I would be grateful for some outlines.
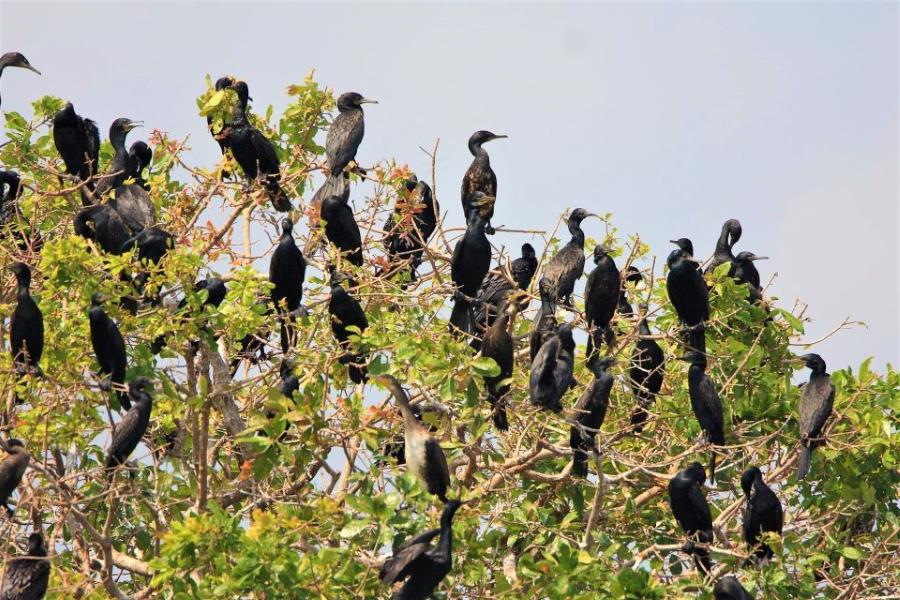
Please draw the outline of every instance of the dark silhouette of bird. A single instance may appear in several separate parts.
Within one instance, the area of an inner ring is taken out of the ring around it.
[[[709,318],[708,289],[693,257],[679,248],[672,251],[667,258],[667,263],[669,270],[667,278],[667,290],[668,296],[682,324],[686,326],[686,342],[689,348],[700,351],[705,353],[705,339],[704,324]]]
[[[29,70],[39,75],[42,73],[32,66],[24,55],[18,52],[8,52],[0,56],[0,77],[6,67],[15,67]]]
[[[95,241],[105,253],[116,255],[121,254],[123,247],[133,234],[115,207],[107,203],[100,203],[83,208],[76,214],[73,224],[74,233],[87,239]]]
[[[472,335],[475,330],[474,314],[472,302],[490,268],[491,248],[485,232],[488,216],[492,209],[495,199],[476,190],[470,198],[475,209],[469,215],[466,230],[454,248],[451,260],[451,277],[456,289],[454,296],[454,305],[450,318],[451,326],[468,335]]]
[[[707,549],[695,546],[696,542],[709,545],[713,540],[713,525],[710,509],[701,489],[706,479],[706,475],[701,464],[694,462],[685,469],[677,473],[668,484],[669,503],[674,516],[690,540],[682,548],[687,553],[693,555],[695,564],[704,575],[709,573],[712,563]]]
[[[574,407],[574,421],[570,430],[570,447],[573,451],[573,462],[572,475],[579,477],[586,477],[588,473],[588,466],[589,454],[596,449],[596,435],[605,419],[614,378],[608,369],[616,362],[612,357],[605,357],[600,359],[589,360],[588,365],[594,374],[594,380],[587,386]]]
[[[364,116],[362,105],[368,103],[377,103],[377,101],[365,98],[361,94],[354,92],[348,92],[340,95],[337,100],[337,108],[339,113],[328,130],[326,137],[326,157],[330,174],[335,175],[342,173],[349,163],[356,160],[356,154],[364,136]]]
[[[220,148],[222,155],[225,155],[228,144],[229,127],[231,123],[223,123],[222,129],[218,132],[214,131],[213,117],[207,115],[207,125],[210,132]],[[231,77],[226,76],[218,78],[214,85],[216,92],[230,89],[235,84],[235,80]],[[228,178],[231,174],[223,170],[223,178]],[[235,106],[235,111],[240,110],[240,105]],[[248,94],[248,100],[253,100],[251,99]]]
[[[430,597],[438,585],[452,569],[452,522],[455,514],[462,504],[459,500],[451,500],[445,506],[441,517],[440,528],[431,530],[405,541],[396,548],[392,557],[385,561],[380,570],[379,577],[383,583],[389,585],[405,580],[404,585],[391,595],[391,600],[424,600]],[[436,546],[431,545],[432,540],[440,535]]]
[[[629,301],[627,295],[627,283],[639,284],[643,281],[643,277],[639,269],[633,265],[629,265],[626,270],[622,275],[621,288],[616,311],[623,316],[630,316],[634,314],[634,310]]]
[[[108,376],[108,382],[102,383],[102,389],[109,391],[111,385],[124,387],[127,365],[127,355],[124,339],[117,325],[107,314],[101,305],[106,301],[106,297],[99,293],[95,293],[92,297],[89,312],[90,333],[93,349],[102,373]],[[127,393],[123,390],[116,390],[118,401],[121,407],[127,411],[131,406]]]
[[[162,228],[157,226],[153,226],[142,230],[138,233],[125,241],[120,249],[122,253],[127,252],[137,247],[137,257],[140,262],[148,262],[154,264],[158,264],[169,250],[175,247],[175,240],[174,236]]]
[[[5,570],[0,576],[4,586],[0,592],[0,600],[39,600],[43,598],[47,590],[50,573],[50,561],[46,559],[47,553],[43,537],[38,531],[29,535],[29,547],[27,556],[9,560]]]
[[[144,377],[138,377],[129,383],[128,393],[132,406],[115,427],[108,450],[105,465],[108,471],[126,463],[131,454],[136,448],[148,428],[152,407],[152,384],[150,380]]]
[[[404,426],[404,449],[407,469],[424,483],[428,492],[435,495],[444,503],[448,502],[446,494],[450,484],[449,468],[443,451],[437,439],[417,417],[410,404],[408,396],[396,378],[389,375],[378,376],[377,381],[390,391],[403,418]]]
[[[517,303],[510,303],[486,331],[480,349],[482,356],[493,359],[499,367],[500,371],[497,376],[485,376],[485,381],[488,401],[492,408],[492,417],[495,427],[501,431],[507,431],[509,427],[506,409],[506,397],[510,390],[510,383],[502,383],[512,376],[514,361],[514,347],[513,330],[515,317],[518,311]]]
[[[29,369],[40,372],[39,364],[44,348],[44,325],[43,314],[30,293],[31,275],[31,270],[26,264],[18,262],[13,264],[11,268],[17,280],[17,304],[11,316],[10,331],[10,351],[14,365],[22,374]]]
[[[616,265],[608,247],[599,244],[594,248],[593,259],[596,266],[588,276],[584,292],[585,312],[589,333],[587,349],[587,357],[590,362],[596,350],[600,348],[601,342],[605,339],[608,347],[612,346],[614,338],[610,324],[620,303],[622,283],[619,270]]]
[[[295,365],[293,361],[288,359],[283,359],[279,369],[279,375],[281,379],[279,390],[284,397],[293,398],[294,393],[299,390],[299,380],[293,371]]]
[[[825,361],[817,354],[806,354],[798,358],[811,370],[810,379],[803,387],[800,403],[800,423],[801,451],[798,465],[797,480],[804,480],[810,469],[812,454],[815,448],[824,445],[824,427],[832,412],[835,394],[835,388],[828,373]]]
[[[732,575],[728,575],[719,579],[716,583],[713,590],[714,600],[754,600],[752,596],[743,588],[737,578]]]
[[[23,443],[17,439],[11,438],[5,441],[0,438],[0,447],[8,454],[0,463],[0,504],[6,509],[8,517],[13,518],[14,510],[9,507],[9,499],[20,483],[30,463],[30,456],[26,450]]]
[[[109,191],[114,190],[124,183],[126,179],[133,177],[136,168],[133,160],[125,146],[127,134],[135,128],[142,126],[141,122],[133,121],[127,118],[118,118],[112,124],[109,131],[109,139],[114,151],[114,156],[106,171],[98,181],[94,193],[95,200],[99,203]]]
[[[227,142],[235,159],[241,168],[247,180],[252,183],[260,177],[264,179],[263,184],[274,209],[281,212],[291,211],[292,206],[290,200],[281,186],[280,160],[272,143],[257,129],[250,124],[247,114],[247,104],[249,100],[249,92],[245,82],[239,81],[232,86],[238,96],[239,108],[235,111],[232,123],[227,134]]]
[[[721,446],[725,444],[723,405],[712,381],[706,374],[707,360],[705,354],[695,350],[682,359],[689,361],[688,378],[689,393],[693,412],[703,431],[705,442],[713,446]],[[709,470],[711,482],[715,482],[716,452],[713,447],[710,456]]]
[[[648,409],[653,403],[662,386],[664,376],[665,364],[664,353],[656,341],[650,338],[652,334],[646,321],[647,305],[640,306],[641,314],[639,324],[639,335],[632,352],[629,373],[629,383],[636,400],[636,405],[631,417],[631,424],[635,432],[641,432],[649,416]]]
[[[555,315],[556,305],[552,297],[552,283],[547,277],[541,277],[538,285],[541,303],[540,307],[534,318],[529,338],[530,361],[533,362],[543,344],[555,335],[558,328],[558,323]]]
[[[781,535],[784,522],[783,508],[777,496],[764,482],[761,471],[756,467],[751,467],[744,472],[741,478],[741,486],[744,492],[746,501],[743,517],[743,538],[758,559],[767,559],[773,557],[773,551],[767,544],[759,542],[760,533],[773,532]]]
[[[759,273],[754,264],[755,261],[761,260],[765,260],[769,257],[755,255],[753,252],[745,251],[741,251],[734,259],[731,263],[731,267],[729,271],[729,276],[735,278],[739,283],[744,284],[748,287],[748,294],[749,300],[753,303],[758,303],[762,301],[763,297]]]
[[[683,252],[692,257],[694,256],[694,248],[691,240],[687,238],[679,238],[675,240],[670,240],[670,243],[674,244],[683,251]]]
[[[567,323],[563,323],[559,327],[556,334],[542,345],[531,365],[529,388],[531,403],[558,413],[562,410],[561,399],[564,394],[572,385],[573,377],[575,344],[572,334],[571,326]]]
[[[358,334],[348,328],[357,327],[360,337],[368,326],[368,321],[365,313],[359,302],[345,290],[342,284],[350,279],[344,274],[333,270],[331,277],[331,292],[328,305],[332,332],[344,352],[340,359],[340,363],[348,366],[348,374],[351,380],[357,384],[364,383],[367,378],[367,352],[361,348],[354,349],[350,336]]]
[[[156,211],[149,194],[144,188],[137,184],[123,184],[116,188],[114,194],[114,199],[109,201],[109,205],[117,211],[123,222],[128,228],[131,234],[136,234],[153,225],[156,221]]]
[[[461,199],[464,215],[467,222],[473,209],[472,200],[474,192],[480,192],[486,196],[497,197],[497,178],[490,165],[490,157],[482,145],[492,140],[506,138],[506,135],[498,135],[488,131],[481,130],[473,133],[468,142],[468,148],[474,158],[463,178],[461,190]],[[486,228],[487,234],[494,234],[494,229],[490,226],[490,221],[493,216],[493,205],[486,217],[487,224]]]
[[[310,217],[309,221],[311,229],[317,227],[318,223],[321,218],[321,208],[325,199],[335,195],[341,198],[346,202],[349,202],[350,188],[349,173],[339,173],[327,176],[322,185],[317,189],[312,198],[308,213]]]
[[[362,236],[347,197],[333,195],[324,199],[321,206],[320,218],[325,221],[325,237],[340,250],[346,257],[348,261],[357,266],[363,266]]]
[[[498,315],[505,310],[508,297],[516,290],[527,290],[537,269],[538,263],[534,249],[530,244],[526,243],[521,248],[522,256],[512,261],[508,276],[505,272],[488,274],[479,288],[476,302],[473,307],[475,323],[478,330],[486,330],[490,328]],[[528,297],[524,294],[518,294],[517,298],[520,313],[528,308]],[[476,335],[472,341],[472,347],[477,351],[481,346],[481,340]]]
[[[53,136],[55,145],[66,167],[67,172],[85,182],[88,190],[94,191],[96,183],[92,179],[99,171],[99,158],[100,140],[99,131],[95,122],[89,119],[83,118],[76,113],[72,104],[68,102],[65,107],[56,114],[53,119]],[[94,201],[82,191],[81,197],[84,205],[90,205]]]
[[[382,228],[385,233],[384,244],[391,270],[395,270],[398,265],[409,264],[410,280],[414,280],[426,246],[437,226],[437,212],[431,188],[427,183],[418,180],[414,174],[404,183],[405,196],[399,196],[394,209]]]
[[[720,235],[717,241],[713,255],[705,269],[706,274],[712,273],[719,265],[732,262],[734,260],[733,247],[740,239],[742,232],[742,228],[740,222],[736,219],[729,219],[723,224]]]
[[[21,189],[20,184],[20,178],[17,172],[13,171],[0,170],[0,231],[14,221],[18,212],[18,197]],[[0,232],[0,237],[2,237],[2,232]]]
[[[299,309],[303,294],[303,285],[305,280],[306,262],[301,250],[297,246],[292,234],[293,226],[292,220],[285,217],[282,221],[282,233],[278,244],[272,254],[269,267],[269,280],[273,285],[271,296],[272,303],[278,311],[281,330],[281,346],[283,352],[287,352],[294,334],[292,325],[295,312]]]
[[[567,219],[567,226],[572,238],[552,258],[542,272],[542,276],[548,278],[551,283],[551,298],[556,302],[561,301],[568,306],[572,306],[571,296],[574,291],[575,282],[583,275],[585,260],[584,250],[585,234],[581,227],[581,222],[591,216],[597,216],[581,208],[576,208]]]
[[[136,141],[131,146],[129,150],[129,155],[134,168],[132,176],[135,180],[135,184],[148,191],[150,190],[149,183],[144,179],[143,172],[150,166],[153,156],[153,152],[146,142],[142,141]]]

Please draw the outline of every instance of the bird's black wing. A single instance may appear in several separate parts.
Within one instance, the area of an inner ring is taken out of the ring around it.
[[[120,186],[115,192],[115,208],[125,225],[135,234],[140,232],[152,226],[156,220],[155,208],[147,191],[138,185],[134,184]]]
[[[704,376],[700,383],[700,393],[704,406],[703,417],[700,418],[703,429],[709,432],[711,443],[719,445],[724,444],[724,426],[723,405],[712,381],[708,376]]]
[[[3,600],[39,600],[44,597],[48,585],[50,565],[48,560],[36,560],[29,558],[11,560],[4,576],[4,584],[1,596]]]
[[[251,129],[251,141],[256,154],[260,172],[266,174],[274,174],[279,173],[280,167],[280,161],[273,145],[258,129]]]
[[[99,172],[99,162],[100,140],[99,131],[95,122],[90,119],[83,119],[83,129],[86,142],[86,152],[87,158],[90,162],[89,171],[91,175],[95,174]]]
[[[338,115],[329,129],[326,139],[326,153],[330,170],[332,175],[339,174],[355,156],[364,135],[364,123],[361,111],[357,114],[357,110]]]
[[[448,465],[443,451],[437,440],[431,436],[426,443],[426,463],[434,468],[434,473],[436,477],[435,483],[437,487],[434,491],[442,500],[446,500],[445,496],[446,490],[450,484],[450,477]]]
[[[687,491],[687,497],[700,530],[712,530],[712,519],[709,506],[699,487],[693,484]]]
[[[428,540],[416,543],[407,542],[390,558],[383,564],[379,572],[379,577],[382,582],[386,584],[391,584],[397,581],[404,579],[409,576],[411,569],[427,552],[431,547],[429,541],[438,534],[441,530],[432,530],[425,535],[435,533]]]
[[[347,241],[350,248],[361,248],[362,244],[361,232],[355,218],[352,210],[349,205],[344,204],[341,210],[338,211],[338,222],[341,229],[345,232]]]
[[[125,462],[137,446],[143,433],[139,431],[140,421],[140,416],[138,407],[134,406],[132,409],[128,410],[119,423],[118,423],[110,445],[106,464],[107,468],[114,467]]]
[[[800,430],[802,435],[816,437],[820,435],[825,423],[832,412],[835,393],[835,389],[828,376],[812,380],[803,388],[800,411]]]

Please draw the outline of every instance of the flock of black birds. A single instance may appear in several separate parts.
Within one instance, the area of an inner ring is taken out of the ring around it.
[[[540,266],[534,247],[526,243],[509,270],[489,274],[497,178],[483,144],[506,136],[478,130],[467,143],[474,158],[462,181],[461,200],[467,228],[452,252],[453,307],[448,326],[500,367],[499,373],[484,380],[496,430],[508,431],[509,379],[514,372],[514,321],[529,305],[528,289]],[[74,216],[74,233],[94,241],[104,253],[121,254],[136,248],[140,264],[157,264],[175,244],[175,237],[158,224],[143,174],[152,161],[152,150],[142,141],[126,149],[126,134],[140,124],[124,117],[113,121],[108,136],[116,154],[104,171],[99,164],[99,133],[94,122],[78,115],[70,102],[53,119],[54,143],[85,206]],[[611,324],[616,314],[637,318],[638,334],[626,376],[636,399],[631,421],[635,432],[645,426],[664,378],[664,356],[647,323],[647,305],[640,304],[636,315],[626,295],[626,282],[642,281],[634,266],[621,273],[608,247],[597,244],[584,293],[588,341],[586,361],[593,376],[567,418],[571,425],[572,475],[584,478],[608,409],[615,359],[601,354],[602,345],[611,348],[615,337]],[[452,567],[452,519],[464,502],[447,498],[451,477],[442,447],[396,378],[382,374],[375,379],[390,391],[403,418],[404,438],[400,451],[408,468],[445,504],[440,527],[402,543],[379,573],[387,584],[405,581],[392,596],[398,600],[427,598]],[[573,301],[576,283],[586,270],[584,220],[597,215],[576,207],[565,221],[571,237],[543,267],[537,286],[541,302],[528,336],[530,360],[529,397],[534,406],[561,413],[563,395],[573,386],[576,349],[572,323],[557,320],[558,304],[577,314]],[[668,258],[667,294],[680,320],[692,410],[711,449],[708,478],[715,480],[716,447],[725,444],[722,401],[707,371],[705,332],[710,316],[709,291],[690,239],[680,238]],[[365,174],[355,157],[364,134],[363,103],[374,102],[352,91],[337,98],[338,115],[326,135],[327,179],[314,198],[327,238],[355,268],[365,265],[361,232],[348,202],[350,172]],[[104,466],[111,480],[115,469],[127,463],[151,422],[153,382],[141,376],[126,384],[127,352],[122,334],[103,308],[108,299],[95,293],[88,309],[92,345],[98,362],[101,390],[115,392],[116,405],[126,412],[113,431]],[[281,184],[280,163],[272,143],[247,118],[249,91],[246,83],[225,76],[214,84],[217,91],[234,90],[237,100],[231,120],[219,131],[211,131],[224,153],[231,152],[250,186],[259,184],[276,211],[289,211],[293,204]],[[293,220],[281,221],[281,236],[270,260],[269,279],[273,286],[266,310],[277,318],[281,336],[280,391],[290,397],[300,386],[288,353],[295,341],[296,318],[305,313],[302,303],[307,260],[293,238]],[[439,217],[430,186],[411,176],[383,230],[389,266],[378,272],[404,273],[404,286],[413,281]],[[667,489],[672,513],[688,538],[684,546],[702,572],[710,573],[714,522],[702,489],[708,474],[697,462],[673,476]],[[351,381],[361,385],[368,380],[366,351],[353,336],[369,326],[365,311],[355,295],[353,276],[331,264],[328,309],[332,330]],[[44,319],[30,292],[31,268],[20,262],[11,266],[19,286],[10,324],[10,349],[18,377],[42,375],[39,366],[44,346]],[[798,479],[808,475],[812,450],[824,443],[823,428],[832,410],[834,387],[818,354],[798,357],[812,372],[800,401],[800,454]],[[760,537],[767,532],[782,533],[782,504],[754,466],[740,478],[746,498],[743,535],[756,560],[771,559],[773,551]],[[27,557],[9,563],[4,580],[2,599],[40,598],[46,590],[49,567],[42,534],[33,533]],[[729,274],[747,287],[750,302],[763,303],[759,274],[752,263],[762,258],[748,252],[732,253],[742,233],[739,221],[726,221],[706,273],[720,264],[730,264]],[[0,463],[0,502],[13,514],[7,503],[28,468],[30,458],[21,440],[0,440],[6,456]],[[18,174],[2,170],[0,180],[7,189],[0,212],[5,226],[11,223],[20,190]],[[245,338],[231,371],[243,360],[265,360],[263,333]],[[198,282],[195,289],[206,291],[204,305],[217,306],[225,299],[226,283],[212,276]],[[718,580],[713,593],[718,599],[751,597],[733,576]],[[142,297],[146,272],[130,280],[138,295],[128,306],[132,312],[143,302],[158,304],[159,297]],[[33,68],[20,53],[9,53],[0,58],[0,67]],[[167,344],[163,336],[152,344],[157,353]],[[191,309],[184,298],[175,315]]]

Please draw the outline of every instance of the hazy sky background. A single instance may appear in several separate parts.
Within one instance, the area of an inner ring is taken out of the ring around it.
[[[430,167],[420,148],[441,139],[436,188],[451,225],[462,224],[458,184],[470,160],[465,141],[475,129],[488,129],[511,137],[487,145],[500,184],[494,225],[547,228],[567,207],[583,206],[599,213],[612,212],[621,234],[640,233],[656,253],[658,272],[671,247],[666,240],[684,235],[693,239],[698,255],[709,255],[724,219],[739,217],[745,232],[737,247],[772,257],[759,265],[764,281],[777,271],[774,293],[788,309],[797,297],[811,304],[807,340],[817,339],[849,316],[870,326],[836,334],[818,348],[833,370],[875,355],[875,366],[898,362],[898,6],[893,3],[621,3],[585,5],[225,4],[1,2],[0,48],[22,51],[44,75],[8,69],[2,79],[3,109],[30,113],[29,101],[47,92],[72,100],[80,113],[98,121],[104,136],[112,119],[123,116],[146,121],[136,140],[155,127],[179,137],[191,134],[192,161],[212,165],[219,155],[194,104],[206,75],[234,74],[248,81],[257,111],[286,105],[285,87],[314,67],[319,81],[339,92],[353,90],[381,101],[366,111],[366,137],[358,155],[363,165],[392,156],[424,175]],[[494,242],[517,248],[524,237],[499,233]],[[588,235],[601,236],[601,223],[588,221]],[[352,197],[363,198],[370,188],[358,185]]]

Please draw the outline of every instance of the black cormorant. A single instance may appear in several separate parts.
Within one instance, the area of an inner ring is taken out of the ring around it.
[[[488,131],[481,130],[473,133],[468,142],[468,148],[474,158],[463,178],[461,189],[461,199],[464,215],[467,221],[473,209],[471,201],[474,192],[480,192],[487,196],[497,197],[497,178],[491,167],[488,153],[483,149],[482,145],[492,140],[506,138],[506,135],[498,135]],[[486,219],[488,224],[486,229],[488,234],[493,234],[494,231],[489,222],[493,216],[493,205]]]
[[[502,383],[512,376],[514,361],[514,341],[512,333],[518,306],[515,302],[506,306],[503,312],[494,321],[484,334],[480,350],[484,357],[492,358],[500,368],[499,375],[485,377],[488,401],[492,408],[492,416],[495,427],[501,431],[506,431],[509,427],[505,406],[510,387],[509,383]]]
[[[65,107],[56,114],[53,119],[53,136],[55,145],[66,166],[66,171],[83,181],[87,181],[88,190],[94,190],[95,183],[91,178],[99,172],[99,158],[100,140],[99,131],[95,122],[89,119],[83,118],[76,113],[72,104],[68,103]],[[83,204],[88,205],[93,203],[86,194],[82,193]]]
[[[149,262],[153,264],[158,264],[166,253],[171,249],[174,248],[175,240],[174,236],[158,226],[153,226],[142,230],[136,235],[130,238],[124,243],[120,249],[122,253],[127,252],[136,247],[138,260],[142,262]]]
[[[465,233],[455,246],[451,260],[451,278],[458,291],[454,296],[454,305],[450,318],[450,325],[467,334],[473,334],[475,329],[473,306],[470,299],[474,299],[490,268],[491,246],[485,232],[488,215],[493,209],[494,197],[488,196],[479,191],[475,191],[470,198],[475,209],[469,215]]]
[[[681,322],[689,328],[686,336],[688,345],[693,350],[705,352],[705,339],[704,324],[709,318],[708,289],[693,257],[679,248],[672,251],[667,258],[667,264],[669,268],[667,279],[667,288],[668,296]]]
[[[773,551],[768,545],[759,541],[760,534],[764,532],[773,532],[781,535],[784,522],[783,508],[777,496],[764,482],[761,471],[756,467],[751,467],[744,472],[741,478],[741,486],[744,492],[746,501],[743,519],[743,537],[748,546],[760,560],[773,557]]]
[[[269,267],[269,280],[273,285],[271,296],[272,302],[278,311],[281,324],[281,344],[283,352],[287,352],[293,335],[292,330],[293,315],[300,308],[303,292],[303,284],[305,280],[306,262],[301,250],[297,246],[292,234],[293,224],[292,220],[285,217],[282,221],[282,233],[278,244],[272,254]]]
[[[20,178],[17,172],[13,171],[0,170],[0,230],[10,223],[14,220],[18,211],[18,197],[21,189],[20,184]]]
[[[732,260],[729,275],[734,278],[740,283],[747,285],[750,302],[757,303],[762,300],[762,289],[760,283],[760,275],[753,262],[759,260],[765,260],[769,257],[755,255],[753,252],[746,251],[742,251]]]
[[[634,310],[629,301],[627,295],[627,282],[638,284],[643,281],[643,277],[639,269],[633,265],[629,265],[626,270],[622,275],[621,288],[617,308],[617,312],[625,316],[630,316],[634,314]]]
[[[395,377],[388,375],[378,376],[379,383],[388,388],[393,396],[404,421],[404,449],[407,468],[424,483],[429,493],[434,494],[444,503],[448,502],[446,494],[450,484],[450,473],[444,453],[436,437],[419,421],[410,404],[408,396]]]
[[[505,308],[507,299],[514,290],[527,290],[537,269],[538,263],[534,248],[526,242],[521,248],[521,257],[513,260],[510,266],[510,275],[489,273],[480,286],[477,297],[478,302],[474,306],[474,313],[477,330],[487,329],[491,327],[495,319]],[[528,308],[528,296],[517,294],[520,312]],[[477,351],[480,347],[480,340],[476,335],[473,339],[472,345]]]
[[[156,211],[149,194],[144,188],[137,184],[125,184],[116,188],[114,193],[115,197],[109,201],[109,205],[116,209],[123,222],[129,229],[132,234],[136,234],[153,225],[156,221]]]
[[[279,369],[279,375],[281,379],[279,390],[284,397],[293,398],[293,393],[299,390],[299,380],[293,371],[295,365],[293,361],[288,359],[283,359]]]
[[[325,222],[325,234],[327,239],[346,255],[347,260],[358,267],[363,265],[362,238],[360,230],[348,201],[348,197],[333,195],[324,199],[321,206],[320,216]]]
[[[562,410],[561,399],[573,382],[573,378],[575,343],[572,334],[572,328],[568,323],[564,323],[559,326],[556,334],[542,345],[531,365],[529,388],[531,403],[558,413]]]
[[[716,583],[713,590],[714,600],[755,600],[741,585],[737,578],[732,575],[728,575],[719,579]]]
[[[23,443],[17,439],[11,438],[5,441],[0,438],[0,447],[8,454],[0,463],[0,503],[6,510],[11,519],[15,511],[9,507],[9,499],[20,483],[30,463],[30,456],[26,450]]]
[[[695,542],[710,544],[713,540],[713,525],[710,509],[701,489],[706,479],[703,467],[698,463],[694,462],[671,479],[668,486],[669,503],[674,516],[690,540],[683,547],[684,551],[693,555],[695,564],[700,571],[705,574],[709,573],[712,563],[707,549],[696,547]]]
[[[674,244],[683,251],[683,252],[692,257],[694,256],[694,250],[693,245],[691,240],[687,238],[681,238],[674,240],[670,240],[670,243]]]
[[[109,139],[115,153],[113,158],[105,173],[98,180],[94,193],[96,202],[100,202],[106,193],[120,186],[125,180],[134,176],[135,166],[131,156],[125,146],[127,133],[143,124],[126,118],[118,118],[112,124],[109,131]]]
[[[13,264],[11,268],[17,280],[17,304],[11,316],[10,329],[10,351],[13,362],[22,371],[28,369],[39,371],[39,364],[44,348],[44,327],[43,314],[30,293],[31,271],[26,264],[19,262]]]
[[[336,102],[339,113],[328,130],[326,137],[326,156],[330,174],[339,175],[351,161],[355,161],[358,148],[364,137],[364,115],[361,104],[370,103],[377,103],[377,101],[365,98],[361,94],[354,92],[348,92],[340,95]]]
[[[275,210],[282,212],[290,211],[292,207],[290,200],[280,185],[281,176],[279,159],[274,146],[260,131],[251,125],[247,116],[247,103],[249,99],[249,93],[245,82],[239,81],[232,85],[238,96],[239,109],[235,111],[234,118],[228,134],[228,143],[234,157],[250,183],[262,175],[267,194]]]
[[[610,325],[612,319],[620,302],[622,283],[619,270],[616,265],[608,247],[599,244],[594,248],[593,259],[596,267],[588,276],[584,291],[585,313],[589,333],[587,351],[587,357],[590,361],[596,349],[599,349],[602,340],[606,340],[609,347],[613,341],[613,335]]]
[[[45,595],[48,585],[50,573],[50,561],[46,559],[47,553],[43,537],[38,531],[29,535],[29,550],[26,556],[9,560],[5,570],[0,576],[3,582],[3,587],[0,593],[0,600],[41,600]]]
[[[228,146],[229,123],[224,123],[222,129],[218,132],[213,132],[213,118],[207,115],[207,122],[208,128],[211,134],[216,141],[220,148],[222,155],[224,155]],[[214,85],[215,91],[222,91],[233,87],[236,81],[231,77],[225,76],[218,78]],[[227,178],[231,174],[223,171],[223,177]],[[235,108],[235,112],[241,109],[239,103]],[[248,101],[253,99],[248,96]]]
[[[558,328],[558,323],[555,315],[556,305],[552,298],[552,284],[548,278],[542,277],[538,283],[541,305],[533,320],[532,328],[529,337],[530,362],[533,362],[543,344],[555,335]]]
[[[23,68],[32,71],[40,76],[41,72],[32,66],[24,55],[18,52],[8,52],[0,56],[0,77],[6,67],[14,67]]]
[[[316,191],[311,199],[309,208],[310,220],[310,227],[314,228],[318,226],[318,222],[321,217],[321,208],[325,199],[335,195],[341,198],[346,202],[349,202],[350,188],[349,173],[340,173],[327,176],[324,182]]]
[[[835,394],[835,388],[826,369],[826,362],[817,354],[808,354],[798,357],[811,371],[809,380],[803,387],[800,403],[800,422],[801,452],[798,466],[797,477],[800,481],[805,478],[809,472],[813,450],[825,443],[823,436],[825,424],[832,412]]]
[[[120,214],[110,203],[100,203],[83,208],[76,214],[73,224],[74,232],[84,238],[96,241],[102,250],[110,254],[117,255],[121,254],[123,247],[133,235]]]
[[[430,530],[406,541],[396,548],[392,557],[385,561],[380,570],[379,577],[383,583],[390,585],[400,581],[406,580],[402,587],[392,594],[391,600],[424,600],[431,597],[436,587],[452,569],[452,522],[455,514],[462,504],[459,500],[453,499],[446,504],[441,517],[440,529]],[[433,547],[430,542],[440,534],[437,545]]]
[[[131,146],[129,150],[129,155],[134,169],[131,176],[135,179],[135,183],[147,191],[151,190],[149,184],[144,178],[143,175],[144,170],[151,164],[153,156],[153,152],[146,142],[142,141],[136,141]]]
[[[368,326],[368,321],[365,313],[359,302],[345,290],[342,284],[349,279],[345,274],[333,270],[331,277],[331,292],[328,305],[332,332],[344,352],[340,359],[340,363],[348,366],[348,373],[351,380],[358,384],[365,382],[367,378],[367,355],[364,349],[354,349],[349,336],[357,334],[347,328],[352,327],[357,327],[360,337]]]
[[[567,220],[567,226],[572,238],[552,258],[542,272],[542,276],[548,278],[551,283],[552,297],[554,301],[562,301],[568,306],[572,305],[571,296],[574,290],[576,280],[582,276],[584,270],[585,260],[584,250],[585,234],[580,225],[583,220],[591,216],[598,216],[581,208],[576,208],[569,216]]]
[[[639,336],[633,349],[629,371],[629,383],[637,401],[637,405],[632,413],[631,424],[635,432],[640,432],[649,416],[647,409],[652,405],[662,386],[664,376],[665,364],[664,353],[656,341],[650,338],[651,334],[646,318],[647,305],[640,306]]]
[[[689,393],[693,412],[703,431],[705,442],[713,446],[721,446],[725,444],[723,405],[712,381],[705,373],[707,365],[706,355],[702,352],[694,351],[683,358],[690,363],[688,374]],[[709,466],[711,482],[715,482],[715,476],[716,458],[715,449],[711,449]]]
[[[736,219],[729,219],[723,224],[720,235],[717,241],[713,255],[709,263],[705,269],[705,273],[710,274],[721,264],[732,262],[734,259],[733,248],[734,244],[738,242],[742,233],[742,228],[740,222]]]
[[[125,463],[142,438],[148,427],[152,408],[152,385],[149,379],[142,377],[138,377],[129,383],[128,392],[132,405],[115,428],[107,454],[105,466],[109,470]]]
[[[385,233],[384,244],[392,270],[399,264],[408,263],[411,280],[415,278],[416,270],[421,263],[424,250],[437,225],[437,212],[430,185],[417,179],[414,174],[405,183],[405,197],[398,196],[395,208],[385,223],[383,229]]]
[[[580,477],[587,477],[589,455],[595,448],[597,434],[605,419],[614,378],[608,369],[616,362],[611,356],[600,359],[589,360],[588,365],[594,373],[594,379],[586,388],[574,407],[574,421],[570,430],[570,446],[573,451],[573,464],[572,475]]]
[[[109,383],[103,384],[102,388],[108,390],[111,384],[124,388],[127,365],[127,357],[125,343],[117,324],[107,315],[101,305],[106,299],[101,293],[96,293],[92,296],[89,314],[90,332],[93,349],[100,367],[100,373],[108,375]],[[127,393],[120,388],[116,392],[120,406],[127,411],[131,406]]]

